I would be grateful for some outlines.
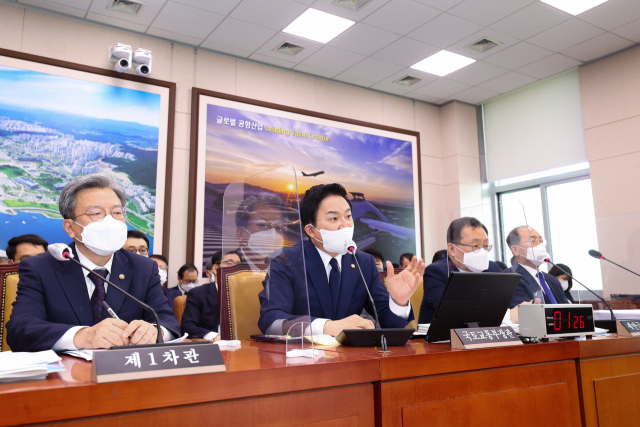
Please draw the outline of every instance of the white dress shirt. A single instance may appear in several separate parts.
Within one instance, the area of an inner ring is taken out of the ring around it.
[[[77,349],[73,342],[75,335],[80,329],[88,327],[89,326],[73,326],[53,345],[53,351],[73,350],[77,350]],[[102,267],[97,266],[90,260],[84,256],[80,250],[76,249],[78,256],[78,261],[92,270],[102,268],[106,269],[108,273],[105,279],[109,280],[112,269],[113,255],[110,258],[106,264]],[[85,269],[82,269],[85,279],[89,298],[90,300],[95,289],[95,285],[89,276],[90,272]],[[162,326],[163,338],[165,342],[174,339],[173,334]],[[106,295],[108,291],[108,283],[104,282],[105,294]]]

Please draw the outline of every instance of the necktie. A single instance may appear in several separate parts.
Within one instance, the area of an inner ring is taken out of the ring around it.
[[[90,273],[88,276],[95,286],[95,288],[90,301],[92,310],[94,325],[98,323],[103,320],[103,307],[102,302],[105,300],[106,294],[104,286],[105,281],[101,278],[106,278],[108,271],[102,268],[103,269],[94,269],[95,273],[99,275],[100,277]]]
[[[337,315],[337,308],[340,288],[341,280],[341,273],[336,259],[333,258],[329,261],[332,268],[329,275],[329,284],[331,295],[333,312],[332,319],[335,320]]]
[[[546,295],[552,304],[557,304],[557,302],[552,292],[546,283],[544,276],[540,271],[538,274],[539,281]]]

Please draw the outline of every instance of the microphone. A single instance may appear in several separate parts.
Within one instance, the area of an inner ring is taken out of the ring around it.
[[[358,262],[357,258],[355,254],[357,247],[355,242],[351,241],[347,243],[347,250],[353,257],[355,261],[362,278],[368,295],[372,304],[375,318],[375,329],[382,329],[379,322],[376,306],[371,294],[368,286]]]
[[[585,285],[584,284],[580,282],[571,275],[559,267],[548,258],[547,258],[543,261],[551,264],[557,268],[565,274],[581,285],[600,300],[605,303],[605,304],[608,308],[611,314],[611,319],[613,320],[617,320],[610,306],[605,299],[601,297]]]
[[[139,300],[110,281],[94,272],[93,270],[74,259],[73,253],[70,247],[66,244],[56,243],[48,246],[48,251],[57,261],[72,261],[95,276],[102,280],[135,302],[145,310],[151,313],[155,320],[158,333],[157,334],[157,343],[163,343],[162,332],[158,315],[153,308]]]
[[[589,255],[593,257],[598,259],[605,260],[625,270],[637,276],[640,276],[640,274],[639,274],[624,267],[604,257],[599,251],[593,250],[589,250]]]

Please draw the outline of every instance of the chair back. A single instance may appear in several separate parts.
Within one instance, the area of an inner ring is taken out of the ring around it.
[[[16,299],[19,277],[18,272],[19,264],[8,264],[6,265],[0,265],[0,296],[1,300],[0,309],[0,313],[2,321],[2,327],[0,330],[0,340],[2,344],[1,351],[9,351],[10,349],[7,343],[7,334],[6,325],[10,317],[15,299]]]
[[[408,324],[405,328],[410,329],[418,329],[418,320],[421,304],[423,298],[424,290],[423,282],[423,278],[421,278],[418,287],[410,299],[411,306],[414,314],[415,319]],[[387,277],[387,272],[380,272],[380,278],[386,289],[387,283],[386,279]],[[394,274],[399,274],[403,269],[394,268]]]
[[[221,319],[220,323],[221,333],[221,339],[226,340],[234,339],[235,340],[250,339],[250,335],[261,334],[258,324],[260,313],[260,304],[258,295],[263,289],[263,282],[266,276],[266,270],[252,269],[247,264],[242,264],[229,268],[222,268],[220,278],[220,307]]]
[[[186,308],[186,301],[187,297],[186,295],[182,295],[177,297],[174,299],[174,313],[175,313],[179,323],[181,324],[181,320],[184,312]]]

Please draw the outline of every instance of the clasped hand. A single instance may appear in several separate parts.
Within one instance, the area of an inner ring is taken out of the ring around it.
[[[76,348],[94,349],[107,348],[114,346],[123,346],[131,344],[135,345],[142,344],[151,344],[156,342],[157,336],[157,328],[149,323],[142,320],[135,320],[129,323],[119,319],[109,318],[103,320],[94,326],[80,329],[76,334],[73,341]]]

